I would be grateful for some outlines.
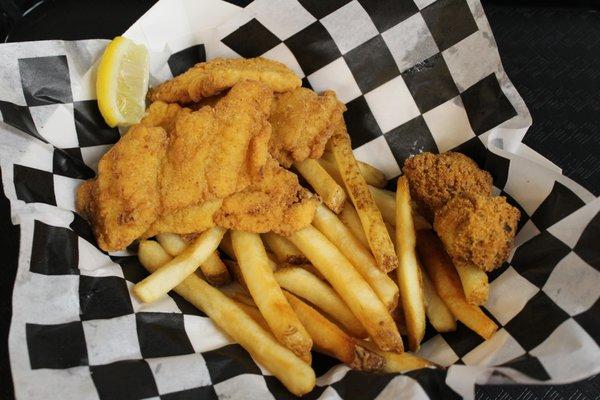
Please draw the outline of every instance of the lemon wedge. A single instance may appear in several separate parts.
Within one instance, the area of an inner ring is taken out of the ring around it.
[[[96,87],[98,106],[103,117],[107,124],[112,127],[130,125],[139,122],[145,111],[145,99],[148,88],[149,69],[148,52],[147,47],[135,43],[129,39],[120,36],[113,39],[108,45],[104,52],[100,61],[97,73]]]

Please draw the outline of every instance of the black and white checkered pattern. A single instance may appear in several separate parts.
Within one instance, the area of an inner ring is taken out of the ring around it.
[[[345,117],[357,157],[383,169],[391,179],[399,174],[403,159],[418,152],[458,150],[474,158],[494,176],[495,189],[523,212],[516,247],[507,263],[491,275],[491,292],[484,311],[502,327],[487,343],[460,324],[456,333],[436,334],[430,326],[420,354],[448,368],[417,371],[403,375],[377,375],[352,371],[326,356],[313,354],[318,386],[306,398],[389,399],[407,396],[418,398],[472,398],[475,384],[536,381],[557,382],[576,379],[598,372],[600,253],[597,246],[600,229],[600,200],[562,175],[506,151],[520,141],[531,120],[527,110],[502,69],[489,27],[477,0],[327,1],[257,0],[199,39],[168,38],[163,65],[153,67],[153,79],[178,74],[197,62],[219,56],[265,56],[290,65],[313,90],[334,89],[348,108]],[[141,304],[131,294],[130,287],[147,275],[132,253],[106,254],[97,248],[88,223],[74,212],[74,190],[84,180],[93,176],[99,157],[120,138],[119,132],[106,126],[98,112],[93,89],[93,65],[107,41],[55,42],[0,45],[0,58],[10,66],[0,70],[1,164],[4,192],[10,201],[13,223],[20,225],[20,249],[9,348],[17,398],[106,399],[291,398],[281,384],[217,329],[208,318],[174,293],[152,304]]]

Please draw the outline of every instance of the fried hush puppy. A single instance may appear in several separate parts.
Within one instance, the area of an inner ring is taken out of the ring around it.
[[[520,215],[519,210],[507,203],[504,197],[493,197],[477,194],[470,194],[466,196],[454,197],[442,207],[436,210],[433,226],[443,243],[446,250],[455,262],[469,262],[488,272],[502,265],[509,255]]]
[[[409,180],[412,198],[431,216],[436,209],[442,207],[453,197],[471,194],[478,194],[490,196],[492,192],[492,176],[486,171],[481,170],[472,159],[460,153],[454,152],[447,152],[438,155],[426,152],[407,159],[404,164],[403,172]]]

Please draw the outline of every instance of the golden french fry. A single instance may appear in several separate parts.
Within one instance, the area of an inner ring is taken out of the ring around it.
[[[416,240],[411,208],[408,182],[407,177],[403,176],[398,179],[396,198],[396,245],[399,262],[397,277],[409,341],[409,346],[412,351],[417,351],[425,333],[426,320],[424,299],[419,266],[415,250]]]
[[[397,225],[396,224],[396,203],[394,193],[389,191],[380,189],[369,185],[369,189],[374,198],[375,202],[381,213],[383,220],[393,226]]]
[[[384,222],[389,235],[391,235],[389,236],[395,240],[396,236],[396,230],[394,226],[386,222]]]
[[[369,251],[352,233],[348,227],[344,225],[336,215],[324,206],[320,205],[317,209],[313,221],[313,225],[331,241],[352,264],[355,268],[367,282],[387,308],[390,311],[394,309],[398,302],[398,288],[391,278],[377,267],[375,260]]]
[[[154,301],[172,289],[180,283],[197,269],[201,263],[205,261],[217,248],[226,230],[219,227],[213,227],[203,233],[180,254],[168,263],[134,286],[133,291],[142,301],[147,302]]]
[[[219,286],[229,282],[231,278],[227,269],[220,258],[217,251],[213,251],[199,267],[207,281],[214,286]],[[175,257],[183,252],[188,245],[188,244],[180,235],[171,233],[162,233],[155,236],[161,245],[170,255]]]
[[[219,246],[220,250],[230,258],[230,259],[235,260],[236,258],[231,240],[230,230],[224,236]],[[274,272],[278,267],[275,261],[273,261],[269,256],[269,266]]]
[[[271,333],[264,329],[243,311],[235,302],[207,283],[195,274],[191,274],[173,289],[180,295],[211,318],[218,327],[250,353],[253,359],[262,365],[281,381],[286,388],[295,395],[300,396],[311,391],[316,383],[316,377],[312,368],[288,349],[277,342]],[[139,246],[138,255],[141,263],[152,274],[172,259],[156,241],[142,241]]]
[[[357,239],[362,243],[364,247],[370,249],[367,237],[365,233],[361,224],[359,216],[354,207],[350,202],[346,202],[343,209],[339,215],[340,220],[347,226]]]
[[[467,302],[474,305],[483,305],[487,300],[489,293],[489,282],[487,273],[471,263],[454,260],[454,265],[460,278]]]
[[[182,253],[188,245],[182,238],[179,234],[171,233],[161,233],[156,235],[156,239],[165,250],[170,255],[174,257]]]
[[[432,229],[432,225],[421,215],[413,209],[413,218],[415,229],[416,230],[430,230]]]
[[[281,289],[274,277],[267,255],[259,235],[255,233],[236,231],[231,231],[231,241],[245,284],[274,335],[278,340],[306,362],[310,363],[311,355],[312,340],[285,298]]]
[[[282,268],[275,272],[275,278],[280,286],[296,295],[309,301],[343,326],[352,336],[359,337],[366,337],[367,333],[361,323],[335,291],[325,282],[321,280],[306,270],[299,267],[291,267],[287,268]]]
[[[299,248],[330,283],[335,290],[345,302],[376,343],[381,349],[398,352],[403,351],[402,339],[392,318],[387,309],[368,284],[337,248],[322,234],[315,228],[311,226],[295,232],[289,239]]]
[[[295,162],[294,166],[296,169],[305,179],[322,199],[324,203],[336,213],[340,212],[346,199],[346,193],[342,186],[338,185],[337,183],[317,161],[313,159],[308,158],[302,161]]]
[[[229,297],[237,302],[245,304],[253,307],[257,307],[255,303],[248,291],[243,285],[237,282],[232,282],[232,283],[219,287],[220,290]],[[270,327],[266,330],[270,331]]]
[[[380,170],[375,167],[371,166],[370,164],[359,161],[357,161],[360,173],[365,179],[368,184],[377,188],[383,188],[387,185],[387,180],[384,173]]]
[[[385,359],[385,363],[381,372],[390,373],[405,373],[414,370],[436,366],[436,364],[428,360],[419,357],[413,354],[405,352],[401,353],[398,353],[383,351],[377,348],[373,343],[364,340],[360,343],[366,348],[377,353]]]
[[[205,278],[208,282],[214,286],[220,286],[225,284],[231,281],[231,277],[226,266],[221,259],[217,251],[213,251],[208,257],[200,266],[200,270],[201,270]]]
[[[380,212],[365,180],[360,173],[356,160],[353,155],[349,137],[342,120],[338,130],[331,138],[328,144],[332,152],[348,193],[357,211],[369,244],[378,266],[383,272],[388,272],[397,268],[398,260],[394,250],[393,243],[386,229]]]
[[[426,309],[426,314],[431,324],[437,332],[450,332],[456,330],[456,319],[442,300],[437,293],[431,281],[426,272],[422,270],[422,275]]]
[[[376,168],[366,163],[357,160],[359,171],[369,185],[379,188],[385,187],[387,183],[384,173]],[[343,186],[343,181],[335,163],[332,153],[325,153],[323,158],[318,160],[319,164],[326,170],[337,183]]]
[[[308,261],[304,255],[286,238],[274,233],[270,232],[268,233],[260,234],[266,246],[275,256],[277,262],[281,264],[285,263],[293,265],[298,265],[307,263]]]
[[[451,260],[445,251],[441,242],[437,236],[431,231],[424,230],[417,232],[417,247],[420,258],[437,292],[440,297],[456,318],[472,330],[484,338],[489,339],[497,329],[496,324],[484,314],[480,308],[467,302],[462,287],[460,279],[453,265]]]
[[[334,357],[343,362],[353,369],[364,371],[378,371],[383,367],[384,361],[382,357],[360,345],[357,340],[348,335],[336,325],[323,316],[318,311],[289,292],[283,291],[288,301],[311,336],[316,350]]]

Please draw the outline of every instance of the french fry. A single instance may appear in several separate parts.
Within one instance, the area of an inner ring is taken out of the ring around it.
[[[259,235],[255,233],[236,231],[231,231],[231,239],[234,252],[239,265],[244,282],[275,337],[298,356],[310,364],[312,340],[285,298],[281,289],[274,277],[267,255]]]
[[[451,260],[445,251],[441,242],[433,232],[428,230],[423,230],[417,232],[417,247],[420,258],[438,294],[443,301],[455,317],[465,325],[485,339],[489,339],[497,329],[496,324],[483,313],[480,308],[467,302],[463,291],[460,279],[453,265]]]
[[[366,163],[357,160],[359,171],[369,185],[379,188],[385,187],[387,183],[384,173],[378,169]],[[339,184],[343,186],[343,181],[339,172],[335,164],[335,160],[330,152],[326,152],[321,159],[318,160],[321,165]]]
[[[368,184],[377,188],[383,188],[387,185],[387,180],[384,173],[380,170],[370,165],[370,164],[359,161],[357,161],[358,166],[361,174],[365,179]]]
[[[397,185],[396,204],[396,245],[399,262],[397,277],[409,341],[409,346],[412,351],[417,351],[425,333],[426,320],[424,299],[419,266],[415,250],[416,240],[411,208],[408,182],[407,177],[403,176],[398,179]]]
[[[365,247],[370,249],[366,234],[365,233],[361,224],[359,216],[354,207],[350,202],[346,202],[343,209],[339,215],[340,220],[347,226],[354,235],[363,245]]]
[[[387,351],[403,351],[402,339],[392,318],[387,309],[368,284],[337,248],[321,233],[314,227],[310,226],[291,234],[290,239],[307,257],[315,267],[319,270],[345,302],[373,339],[380,348]]]
[[[432,228],[431,224],[421,215],[413,209],[413,218],[415,229],[416,230],[431,230]]]
[[[386,229],[380,212],[365,180],[360,173],[356,160],[353,155],[349,137],[342,120],[340,121],[338,130],[331,138],[328,144],[332,152],[348,193],[357,211],[369,244],[378,266],[383,272],[388,272],[397,268],[398,260],[394,250],[393,243]]]
[[[204,262],[200,264],[200,269],[208,282],[214,286],[219,286],[228,283],[231,279],[228,271],[225,265],[220,258],[217,251],[213,251]],[[171,233],[161,233],[156,236],[158,241],[168,254],[174,257],[182,253],[188,245],[186,241],[179,235]]]
[[[367,282],[387,308],[390,311],[394,309],[398,302],[398,288],[392,279],[377,267],[375,260],[370,252],[352,233],[348,227],[344,225],[336,215],[324,206],[320,205],[317,209],[313,221],[313,225],[331,241],[352,264],[355,268]]]
[[[220,250],[227,255],[230,259],[234,260],[236,259],[231,240],[230,231],[224,235],[224,236],[219,246]],[[274,261],[269,257],[268,261],[270,267],[274,272],[278,267],[275,261]]]
[[[362,340],[361,343],[364,347],[378,354],[383,357],[385,361],[382,372],[389,373],[405,373],[414,370],[436,366],[436,364],[428,360],[419,357],[413,354],[405,352],[401,353],[398,353],[383,351],[379,349],[372,343],[368,341]]]
[[[394,226],[386,222],[384,222],[389,235],[391,235],[389,236],[395,240],[396,236],[396,230]]]
[[[188,243],[182,239],[180,235],[173,233],[161,233],[156,235],[156,239],[165,250],[170,256],[174,257],[182,253],[188,245]]]
[[[230,298],[235,300],[237,302],[245,304],[253,307],[257,307],[255,303],[248,291],[244,286],[236,282],[232,282],[232,283],[219,287],[220,290]],[[266,329],[270,331],[270,328]]]
[[[483,305],[487,300],[489,293],[489,282],[487,273],[471,263],[458,261],[454,260],[454,265],[461,281],[466,300],[471,304],[476,305]]]
[[[298,172],[302,175],[315,191],[322,199],[325,204],[336,213],[340,212],[346,199],[346,193],[344,190],[327,172],[316,160],[308,158],[302,161],[296,162],[295,161],[294,166]]]
[[[309,272],[299,267],[291,267],[287,268],[282,268],[275,272],[275,278],[281,287],[296,295],[309,301],[339,323],[353,336],[361,338],[367,336],[365,329],[361,323],[352,312],[340,297],[328,284]]]
[[[389,191],[380,189],[369,185],[369,189],[374,198],[375,202],[381,213],[383,220],[393,226],[397,225],[396,224],[396,205],[394,193]]]
[[[173,289],[180,295],[211,318],[214,323],[230,337],[248,351],[254,360],[262,365],[277,377],[289,391],[298,396],[311,392],[316,383],[316,378],[312,368],[288,349],[277,342],[271,333],[264,329],[243,311],[235,302],[207,283],[195,274],[191,274]],[[156,241],[142,241],[139,246],[138,255],[141,263],[152,274],[172,259]]]
[[[225,284],[231,281],[231,277],[229,273],[227,268],[219,256],[218,252],[214,250],[208,257],[200,266],[200,269],[208,282],[214,286],[220,286]]]
[[[293,265],[300,265],[308,262],[305,256],[286,238],[271,232],[260,234],[267,248],[275,255],[277,262],[281,264],[285,263]]]
[[[421,271],[422,275],[426,309],[426,314],[431,324],[437,332],[450,332],[456,330],[456,319],[442,300],[437,293],[430,279],[425,271]]]
[[[204,232],[179,255],[146,278],[134,286],[133,291],[139,299],[145,302],[150,302],[155,300],[165,294],[183,281],[188,276],[192,274],[217,248],[226,230],[217,226]]]
[[[346,334],[343,330],[323,316],[318,311],[289,292],[284,291],[286,298],[313,339],[314,346],[317,351],[330,355],[345,363],[351,368],[363,371],[379,371],[383,366],[384,362],[383,358],[374,352],[366,349],[355,339]]]

